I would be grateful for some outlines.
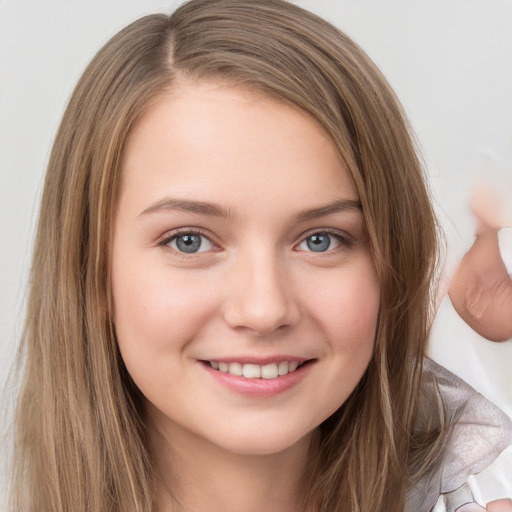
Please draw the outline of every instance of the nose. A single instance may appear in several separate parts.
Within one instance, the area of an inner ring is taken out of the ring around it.
[[[231,328],[239,330],[243,329],[257,336],[264,336],[283,328],[295,325],[299,320],[300,312],[294,292],[291,280],[281,265],[268,255],[255,255],[249,259],[245,258],[237,264],[237,268],[229,278],[230,284],[229,293],[224,310],[224,317],[226,322]]]

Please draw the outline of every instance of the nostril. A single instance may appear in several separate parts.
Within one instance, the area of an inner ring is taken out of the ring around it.
[[[231,303],[224,312],[224,317],[227,324],[232,328],[249,332],[256,335],[262,336],[270,334],[278,330],[282,330],[296,324],[300,317],[298,309],[292,301],[283,300],[280,304],[268,297],[260,303],[255,303],[254,299],[246,296],[236,303],[232,298]]]
[[[299,318],[299,311],[293,291],[292,280],[291,276],[286,275],[286,269],[275,259],[275,251],[267,246],[263,251],[260,242],[258,247],[249,247],[240,254],[236,264],[232,271],[230,282],[233,285],[226,289],[224,312],[225,321],[231,328],[244,329],[249,333],[259,336],[263,336],[292,325],[296,324]]]

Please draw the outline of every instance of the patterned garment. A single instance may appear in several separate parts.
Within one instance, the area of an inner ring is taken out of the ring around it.
[[[512,422],[506,414],[459,378],[428,358],[425,363],[424,385],[431,390],[436,382],[449,413],[458,414],[458,418],[454,425],[440,464],[436,469],[424,475],[416,485],[408,491],[406,506],[406,512],[480,512],[484,510],[476,501],[472,487],[468,481],[472,475],[480,473],[491,465],[512,441]],[[509,477],[512,485],[512,473]]]

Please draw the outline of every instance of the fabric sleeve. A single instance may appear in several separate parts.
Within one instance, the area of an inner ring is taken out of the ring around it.
[[[424,475],[408,493],[406,512],[430,512],[438,500],[440,495],[452,493],[450,497],[449,512],[455,512],[457,508],[474,501],[473,495],[469,496],[464,491],[469,477],[479,473],[489,466],[512,441],[512,422],[506,414],[463,381],[444,368],[428,358],[425,362],[423,385],[434,392],[436,385],[441,394],[448,416],[452,415],[456,418],[439,464],[436,469]]]

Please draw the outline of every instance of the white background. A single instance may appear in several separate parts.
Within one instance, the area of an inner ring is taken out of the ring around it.
[[[483,176],[491,181],[511,206],[512,192],[512,0],[303,0],[296,2],[323,16],[344,30],[362,46],[382,69],[403,102],[421,144],[437,209],[446,232],[447,244],[447,273],[451,272],[463,253],[472,244],[473,224],[466,205],[475,180]],[[0,405],[0,434],[5,435],[11,389],[4,386],[12,366],[21,324],[31,246],[44,170],[57,126],[73,87],[85,66],[99,47],[124,26],[141,15],[159,11],[170,12],[178,2],[157,0],[88,0],[46,1],[0,0],[0,388],[4,387]],[[435,327],[432,352],[435,357],[512,414],[512,343],[494,345],[476,337],[454,314],[449,303],[445,300]],[[0,443],[0,465],[4,448]]]

